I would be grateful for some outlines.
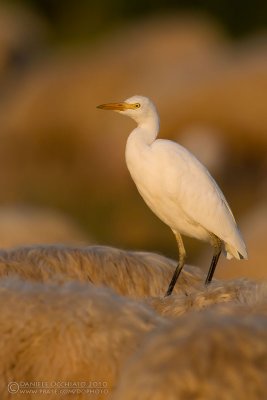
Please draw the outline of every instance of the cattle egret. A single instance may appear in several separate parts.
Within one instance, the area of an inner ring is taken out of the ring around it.
[[[211,282],[222,249],[229,259],[233,257],[238,259],[247,258],[246,246],[237,227],[233,214],[222,192],[208,171],[193,154],[179,144],[169,140],[157,139],[159,128],[159,117],[155,106],[150,99],[142,96],[134,96],[122,102],[103,104],[97,107],[106,110],[113,110],[130,117],[137,122],[137,126],[128,137],[125,154],[127,166],[139,192],[150,209],[166,224],[170,227],[176,237],[179,253],[179,261],[165,296],[170,295],[185,263],[186,254],[181,234],[208,242],[213,246],[214,252],[205,283],[207,284]]]

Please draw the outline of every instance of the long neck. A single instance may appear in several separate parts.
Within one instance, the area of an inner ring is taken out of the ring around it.
[[[157,115],[153,114],[144,121],[141,122],[137,121],[138,125],[136,129],[135,129],[131,132],[130,136],[135,136],[143,142],[148,145],[152,144],[156,138],[158,134],[159,130],[159,119]]]
[[[153,125],[150,120],[150,123],[139,123],[137,127],[131,132],[127,140],[125,155],[126,159],[126,163],[130,173],[135,182],[139,175],[145,172],[143,170],[146,163],[147,158],[151,151],[151,145],[155,140],[157,136],[159,128],[159,124],[154,122]]]

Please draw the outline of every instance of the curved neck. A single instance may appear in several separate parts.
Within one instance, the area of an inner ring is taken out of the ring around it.
[[[137,128],[133,130],[131,134],[140,136],[145,143],[149,145],[153,143],[157,136],[159,131],[159,125],[160,127],[159,118],[154,116],[152,117],[154,118],[147,118],[145,121],[139,122]]]

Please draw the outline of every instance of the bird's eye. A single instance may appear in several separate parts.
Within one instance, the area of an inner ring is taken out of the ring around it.
[[[141,107],[140,103],[136,103],[135,106],[135,108],[140,108]]]

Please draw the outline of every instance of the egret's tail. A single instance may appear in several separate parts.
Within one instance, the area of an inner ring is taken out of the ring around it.
[[[239,246],[234,246],[228,243],[225,243],[226,256],[228,260],[234,257],[237,259],[247,259],[248,257],[246,247],[241,237],[240,238],[238,245]]]

